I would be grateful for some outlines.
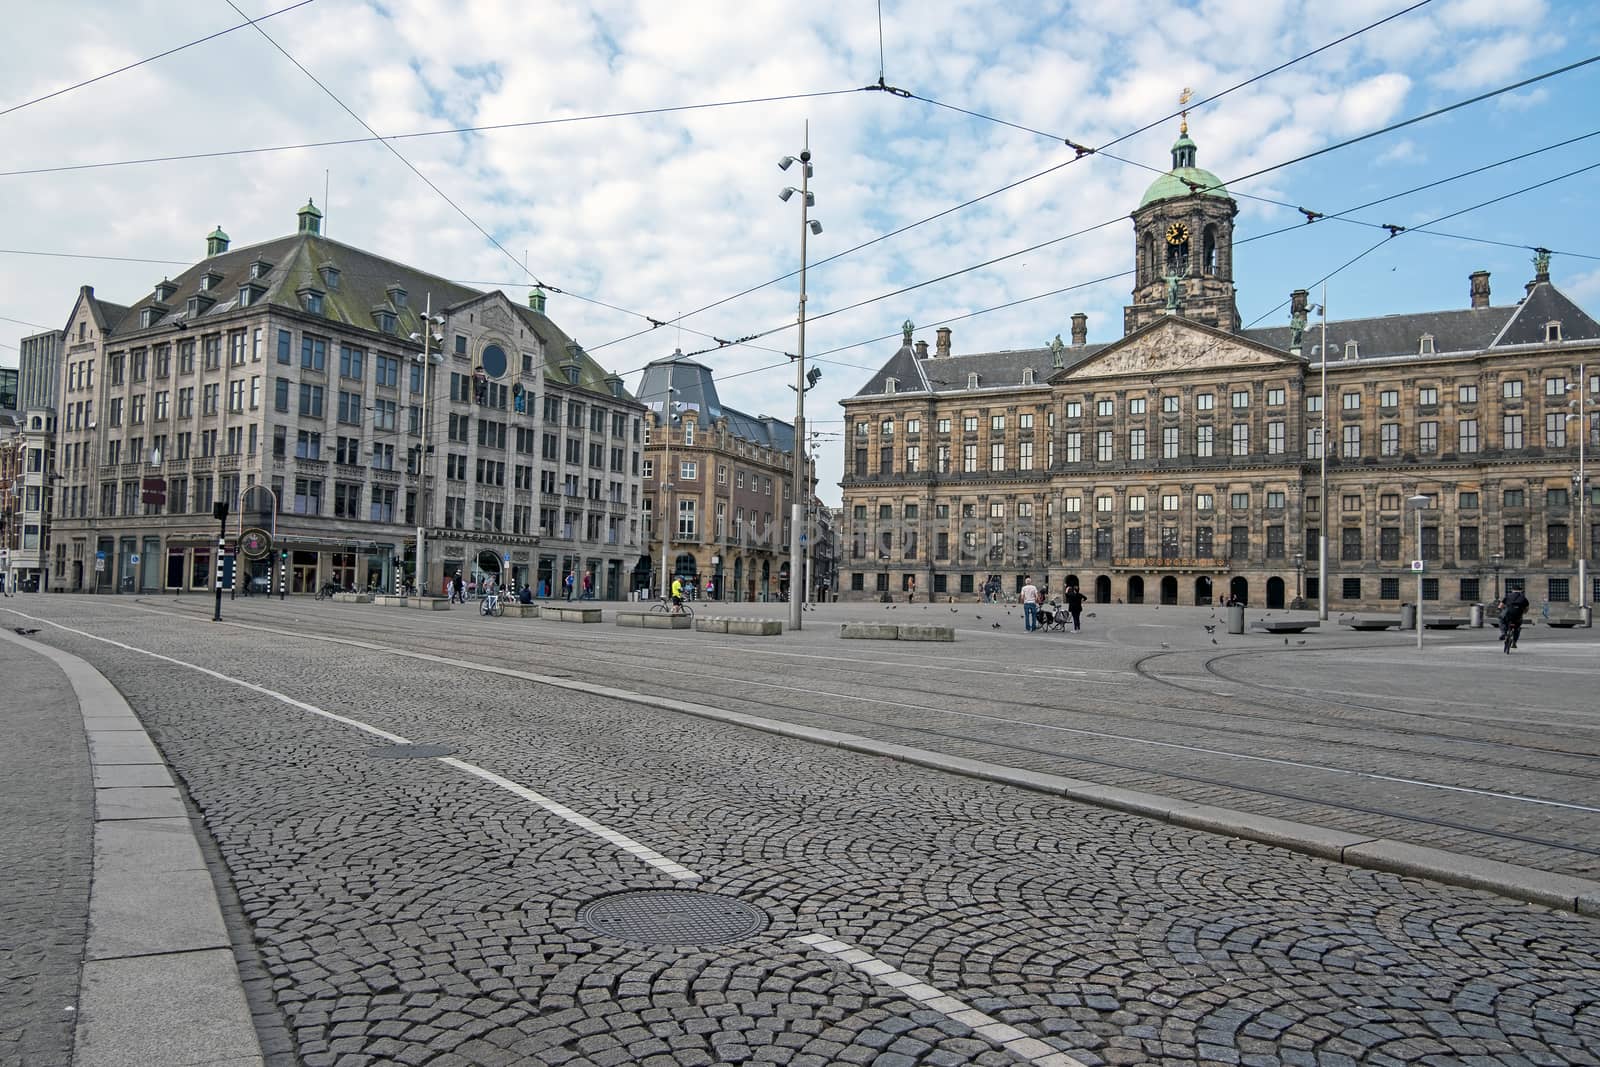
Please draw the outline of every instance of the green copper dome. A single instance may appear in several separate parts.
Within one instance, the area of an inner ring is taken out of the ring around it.
[[[1199,194],[1228,199],[1228,192],[1219,179],[1212,173],[1195,165],[1196,147],[1185,130],[1174,144],[1172,150],[1173,165],[1171,170],[1157,178],[1147,189],[1139,204],[1140,209],[1162,200]]]

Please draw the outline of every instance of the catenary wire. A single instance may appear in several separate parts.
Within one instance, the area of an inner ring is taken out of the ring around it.
[[[893,230],[814,262],[810,266],[815,268],[992,198],[1027,183],[1054,173],[1096,151],[1108,148],[1168,121],[1180,113],[1175,112],[1107,141],[1100,149],[1078,151],[1074,158],[1013,181],[999,188]],[[1323,52],[1427,4],[1433,0],[1420,0],[1412,5],[1244,80],[1193,104],[1188,110],[1194,110]],[[778,277],[745,289],[679,316],[674,322],[696,315],[794,277],[799,270],[793,270]],[[595,345],[594,351],[641,336],[651,330],[642,330]],[[893,94],[946,106],[900,89]],[[1050,139],[1079,149],[1070,139],[1041,134]],[[880,64],[880,86],[868,87],[887,89]]]
[[[252,24],[248,20],[206,36],[169,49],[129,64],[0,110],[0,117],[63,95],[182,51],[217,39]],[[257,21],[263,21],[308,5],[315,0],[299,0],[299,2],[263,15]]]

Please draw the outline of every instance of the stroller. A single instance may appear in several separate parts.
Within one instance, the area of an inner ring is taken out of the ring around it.
[[[1070,616],[1066,609],[1058,602],[1040,605],[1038,615],[1039,627],[1042,632],[1065,632]]]

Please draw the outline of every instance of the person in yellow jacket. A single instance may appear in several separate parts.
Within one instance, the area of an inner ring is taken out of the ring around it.
[[[681,577],[675,576],[670,587],[672,605],[674,613],[681,613],[682,607],[683,587]]]

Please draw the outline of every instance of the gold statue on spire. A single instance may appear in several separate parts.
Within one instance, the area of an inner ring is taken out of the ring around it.
[[[1181,113],[1180,133],[1186,135],[1188,131],[1187,128],[1187,110],[1186,106],[1192,97],[1192,89],[1186,86],[1181,92],[1179,98]]]

